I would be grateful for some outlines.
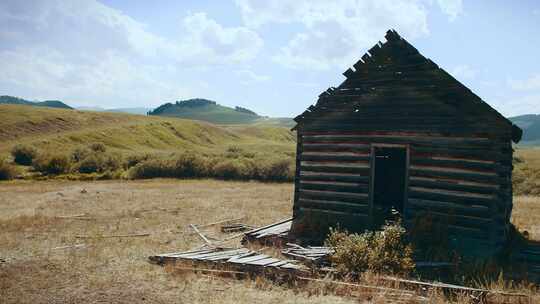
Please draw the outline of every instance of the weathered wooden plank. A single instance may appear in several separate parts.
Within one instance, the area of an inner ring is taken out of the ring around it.
[[[352,202],[345,202],[341,201],[329,200],[306,199],[301,197],[298,202],[299,206],[309,208],[320,209],[324,209],[338,211],[347,212],[345,211],[350,211],[354,213],[363,213],[367,215],[368,211],[368,205],[364,203],[364,204],[356,202],[350,203]]]
[[[471,228],[478,229],[489,229],[494,222],[489,218],[474,217],[472,216],[456,214],[440,212],[430,211],[428,213],[440,217],[444,218],[449,224]],[[405,211],[407,218],[424,217],[426,214],[426,211],[421,209],[416,208]]]
[[[346,192],[359,193],[368,193],[368,183],[355,183],[335,182],[323,181],[325,182],[309,181],[304,181],[300,180],[300,186],[302,189],[311,190],[334,191]]]
[[[361,152],[359,151],[365,152],[369,151],[369,145],[365,144],[316,144],[302,143],[303,151],[313,152],[316,151],[346,151]]]
[[[428,211],[431,210],[438,212],[446,213],[451,214],[460,214],[481,217],[486,218],[490,218],[492,215],[490,208],[482,205],[465,205],[453,202],[441,201],[422,199],[414,199],[416,198],[408,198],[408,203],[414,208],[421,208]]]
[[[326,191],[306,190],[300,189],[300,197],[303,198],[321,199],[326,198],[348,202],[353,202],[351,203],[360,202],[366,202],[368,198],[368,195],[364,193],[350,193],[346,192]]]
[[[314,208],[302,207],[300,207],[300,210],[305,213],[315,213],[324,214],[332,216],[333,215],[338,216],[335,220],[339,220],[339,215],[340,216],[345,216],[349,217],[362,218],[364,222],[368,219],[368,215],[366,215],[362,213],[355,213],[345,212],[330,210]]]
[[[348,134],[332,135],[323,134],[321,135],[303,135],[303,141],[306,143],[343,143],[350,142],[369,143],[373,142],[380,143],[410,144],[425,145],[431,146],[438,145],[448,146],[453,145],[457,145],[481,147],[492,147],[495,143],[487,138],[444,137],[424,135],[425,136],[410,136],[395,134],[397,135],[382,135],[378,134],[368,135],[346,135]],[[399,115],[403,115],[402,111]]]
[[[301,166],[301,170],[313,172],[342,173],[353,173],[357,174],[364,175],[368,174],[369,170],[369,166],[366,164],[347,164],[345,163],[337,165],[338,164],[318,164],[302,162]]]
[[[325,153],[323,152],[316,153],[312,152],[305,152],[300,155],[300,161],[325,161],[336,162],[340,161],[353,162],[362,162],[369,161],[370,157],[369,154],[362,154],[346,152]]]
[[[342,174],[335,173],[315,172],[301,171],[299,180],[306,181],[326,181],[349,182],[366,182],[369,180],[369,176],[365,175],[351,174],[340,173]]]
[[[494,196],[489,196],[485,195],[460,192],[444,190],[435,190],[427,188],[411,187],[409,190],[409,197],[414,198],[441,201],[451,202],[469,205],[479,205],[486,206],[490,207],[498,203],[499,200]]]
[[[496,185],[485,184],[479,183],[464,182],[456,180],[452,181],[443,180],[432,178],[414,177],[410,177],[409,182],[410,187],[425,187],[435,189],[449,190],[485,194],[495,194],[499,191],[499,187]]]
[[[446,167],[461,168],[477,170],[487,170],[495,173],[498,166],[498,164],[492,161],[480,161],[472,159],[471,160],[459,158],[452,158],[444,157],[446,158],[436,157],[428,157],[416,154],[411,156],[411,165],[420,165],[433,166]]]
[[[473,182],[483,182],[497,185],[503,182],[501,178],[494,174],[487,174],[476,172],[469,172],[464,170],[460,170],[447,168],[440,168],[420,166],[410,166],[409,172],[411,176],[419,177],[438,178],[443,178],[454,179]]]

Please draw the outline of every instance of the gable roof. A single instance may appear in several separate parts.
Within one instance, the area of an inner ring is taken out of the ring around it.
[[[395,30],[388,30],[385,36],[387,41],[383,43],[379,42],[363,55],[359,61],[342,74],[347,78],[343,83],[336,88],[332,87],[320,94],[316,104],[293,119],[298,123],[293,130],[310,118],[316,119],[323,112],[328,110],[346,106],[350,107],[362,103],[363,97],[391,90],[398,91],[394,84],[399,84],[402,88],[410,84],[414,89],[421,88],[423,92],[435,96],[446,104],[468,113],[485,115],[504,128],[511,128],[512,140],[517,143],[520,139],[523,131],[476,95],[469,89],[432,61],[419,53],[417,49],[400,36]]]

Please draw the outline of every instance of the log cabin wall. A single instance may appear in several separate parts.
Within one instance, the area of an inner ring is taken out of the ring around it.
[[[512,141],[519,141],[521,131],[447,73],[426,58],[393,31],[388,31],[385,44],[379,43],[352,68],[343,74],[348,78],[337,88],[332,88],[321,94],[317,103],[296,118],[297,146],[293,233],[306,240],[319,241],[325,237],[329,228],[338,226],[352,232],[359,232],[374,228],[373,207],[373,147],[384,145],[398,146],[407,149],[407,169],[403,221],[408,230],[413,229],[417,219],[428,216],[445,224],[450,245],[465,255],[483,257],[494,255],[505,244],[512,207]]]
[[[298,173],[296,183],[294,218],[305,219],[304,235],[314,240],[324,236],[330,226],[339,226],[350,231],[360,232],[371,228],[370,210],[371,168],[371,146],[393,144],[407,147],[409,152],[408,174],[403,222],[407,228],[412,229],[416,220],[429,214],[446,221],[450,244],[458,250],[474,255],[488,255],[497,251],[504,243],[512,206],[511,193],[511,167],[512,151],[509,143],[500,142],[484,137],[467,137],[445,136],[441,134],[409,132],[388,132],[334,131],[299,131]]]

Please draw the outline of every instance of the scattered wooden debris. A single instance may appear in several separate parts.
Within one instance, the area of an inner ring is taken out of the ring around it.
[[[169,262],[189,262],[196,266],[199,262],[206,266],[210,265],[215,268],[219,266],[226,266],[228,270],[234,271],[255,272],[259,272],[266,268],[276,269],[290,271],[298,271],[302,272],[308,270],[305,266],[289,260],[282,260],[277,258],[244,248],[218,248],[201,249],[192,251],[172,253],[161,254],[149,257],[149,261],[162,265]]]
[[[94,220],[94,218],[90,217],[88,217],[86,213],[81,213],[83,214],[67,215],[55,216],[55,218],[60,219],[67,219],[84,220]]]
[[[246,216],[242,216],[242,217],[231,219],[220,220],[220,221],[210,223],[202,225],[196,225],[200,228],[204,228],[221,224],[231,223],[239,221],[246,219]]]
[[[276,244],[281,244],[288,237],[291,227],[292,221],[292,217],[284,220],[246,232],[244,237],[242,240],[242,244],[249,242],[257,242],[265,245],[269,243]]]
[[[252,230],[255,228],[254,227],[241,223],[235,223],[233,224],[226,224],[221,226],[221,232],[225,233],[238,232],[250,230]]]
[[[77,235],[74,237],[79,238],[89,238],[87,239],[96,238],[116,238],[135,237],[143,237],[150,236],[150,233],[140,233],[138,234],[133,234],[113,235],[98,235],[94,236],[84,235]]]
[[[72,249],[73,248],[86,248],[87,245],[85,244],[73,244],[75,245],[70,245],[55,247],[50,250]]]
[[[299,260],[317,264],[328,264],[329,256],[334,253],[333,248],[329,247],[321,247],[309,246],[305,248],[297,244],[287,243],[288,248],[283,249],[282,254],[288,257]]]
[[[206,244],[210,244],[211,242],[205,235],[200,232],[196,225],[192,224],[188,225],[197,233]]]

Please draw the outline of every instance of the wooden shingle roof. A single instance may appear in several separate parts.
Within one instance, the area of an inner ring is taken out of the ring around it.
[[[336,88],[332,87],[320,94],[317,103],[293,119],[298,123],[294,129],[310,120],[315,120],[327,111],[344,108],[353,109],[367,99],[374,98],[390,91],[394,94],[411,90],[420,91],[447,105],[451,106],[463,115],[468,115],[480,119],[488,119],[502,128],[511,128],[512,140],[517,143],[520,139],[523,131],[476,95],[469,89],[432,61],[420,54],[418,50],[404,39],[394,30],[390,30],[385,34],[386,42],[379,42],[365,54],[350,68],[342,74],[347,78],[343,83]]]

